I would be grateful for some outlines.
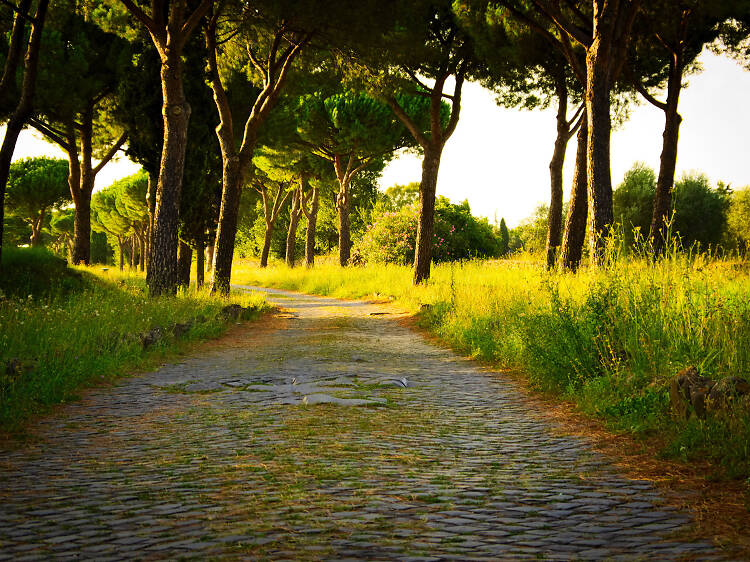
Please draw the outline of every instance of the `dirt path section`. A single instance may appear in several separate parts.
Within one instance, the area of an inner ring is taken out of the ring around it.
[[[681,538],[692,523],[690,516],[667,505],[651,482],[624,477],[582,438],[561,435],[543,413],[531,406],[514,384],[425,340],[375,305],[268,290],[268,299],[284,309],[274,329],[243,332],[161,369],[94,392],[46,422],[35,445],[0,453],[0,560],[95,559],[242,559],[563,560],[714,559],[723,557],[708,540]]]

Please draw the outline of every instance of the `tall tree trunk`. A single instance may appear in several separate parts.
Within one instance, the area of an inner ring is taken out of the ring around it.
[[[317,187],[313,187],[312,194],[312,199],[310,211],[307,215],[306,243],[305,248],[305,257],[306,267],[310,268],[314,266],[315,252],[315,239],[317,218],[319,207],[319,191]]]
[[[139,268],[142,273],[145,269],[146,256],[147,248],[147,235],[144,231],[140,237],[140,257]]]
[[[621,68],[626,56],[630,32],[641,0],[593,0],[593,28],[592,41],[586,49],[586,104],[588,123],[587,165],[589,210],[591,224],[590,241],[592,267],[599,267],[603,258],[606,241],[613,221],[611,170],[610,163],[610,143],[611,131],[610,102],[611,88]]]
[[[206,271],[210,273],[213,269],[214,253],[214,243],[213,239],[207,244],[206,251]]]
[[[164,124],[163,146],[156,199],[151,257],[152,272],[149,277],[150,295],[175,294],[177,286],[177,259],[179,208],[184,168],[190,110],[183,91],[181,54],[177,48],[166,50],[161,62],[161,78],[163,101],[162,112]]]
[[[150,282],[150,277],[152,272],[151,261],[151,253],[154,228],[154,221],[156,198],[156,193],[158,182],[158,177],[152,172],[148,172],[148,179],[146,196],[146,200],[148,211],[148,220],[146,240],[146,274],[147,286]]]
[[[32,227],[32,234],[30,240],[30,245],[33,247],[37,247],[41,245],[41,237],[44,220],[46,209],[42,208],[38,215],[33,222]]]
[[[665,127],[663,133],[663,143],[660,161],[660,167],[653,207],[650,235],[654,248],[658,253],[665,247],[666,221],[670,216],[678,147],[679,131],[682,119],[677,110],[682,83],[682,67],[672,62],[668,84],[667,101],[664,108],[665,118]]]
[[[223,158],[223,184],[222,197],[215,241],[211,292],[218,292],[222,294],[228,294],[230,289],[231,272],[236,235],[243,174],[241,169],[240,158],[236,155],[229,158]]]
[[[129,252],[128,261],[129,269],[132,270],[134,266],[135,258],[134,259],[135,250],[134,241],[132,237],[131,237],[129,241]]]
[[[90,261],[91,207],[91,191],[82,192],[78,196],[75,202],[73,263],[77,265],[84,264],[88,265]]]
[[[588,126],[587,164],[589,212],[592,224],[590,234],[591,263],[593,267],[600,266],[606,241],[613,220],[612,189],[610,166],[610,140],[611,132],[610,101],[608,53],[600,52],[604,49],[597,45],[596,41],[587,54],[587,90],[586,95]]]
[[[121,238],[118,236],[117,238],[119,254],[119,267],[120,271],[124,271],[124,246]]]
[[[202,238],[197,242],[196,255],[196,290],[202,288],[204,284],[205,258],[205,243]]]
[[[434,228],[434,218],[437,180],[440,163],[442,148],[432,145],[425,149],[422,164],[422,174],[419,193],[419,219],[416,238],[413,284],[418,284],[430,278]]]
[[[26,28],[26,16],[29,12],[31,5],[31,0],[21,0],[18,5],[14,20],[2,75],[0,78],[0,105],[6,100],[6,96],[15,89],[15,83],[17,71],[22,51]]]
[[[259,266],[263,268],[267,267],[274,224],[272,222],[271,224],[267,223],[266,228],[264,235],[264,239],[260,262]]]
[[[78,175],[79,183],[75,188],[78,193],[73,198],[75,205],[75,214],[74,225],[75,229],[74,244],[74,264],[81,264],[90,265],[90,246],[91,228],[90,224],[91,198],[93,192],[95,177],[92,167],[93,148],[92,144],[93,128],[93,107],[89,107],[81,116],[82,125],[80,129],[81,143],[81,159],[76,172],[71,172],[69,176],[69,182]],[[69,170],[76,167],[72,160],[78,161],[78,153],[74,150],[69,150]],[[73,134],[71,142],[75,143],[75,135]],[[71,183],[71,192],[74,187]]]
[[[31,116],[35,92],[38,61],[43,27],[45,22],[48,5],[48,0],[40,0],[35,15],[24,61],[24,73],[20,99],[7,124],[5,135],[0,150],[0,269],[2,269],[2,250],[5,192],[12,158],[19,135],[27,120]]]
[[[286,253],[285,257],[287,266],[291,268],[295,267],[296,236],[299,219],[302,212],[301,208],[302,204],[302,192],[300,187],[292,196],[292,205],[290,209],[290,222],[287,235],[286,244]]]
[[[337,198],[336,207],[338,212],[339,228],[339,262],[342,267],[347,266],[350,260],[351,248],[350,215],[350,203],[349,180],[347,179],[340,183],[340,190]]]
[[[586,117],[584,114],[577,138],[577,148],[574,173],[569,204],[561,250],[561,268],[575,271],[580,264],[586,232],[588,205],[587,168],[586,164],[587,154],[588,126]]]
[[[562,228],[563,186],[563,169],[566,149],[570,134],[570,129],[567,119],[567,113],[568,97],[564,74],[556,80],[556,91],[558,100],[557,123],[557,136],[555,141],[553,153],[549,166],[551,190],[546,247],[546,265],[549,270],[554,269],[557,254],[561,240]]]
[[[178,273],[178,286],[185,287],[185,288],[189,287],[190,281],[190,275],[192,259],[192,249],[188,244],[181,240],[180,239],[179,246],[177,267]]]

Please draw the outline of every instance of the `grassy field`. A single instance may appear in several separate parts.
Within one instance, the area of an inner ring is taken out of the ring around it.
[[[675,253],[670,258],[658,261],[630,258],[617,260],[616,265],[596,273],[585,270],[575,274],[547,273],[538,263],[527,260],[505,260],[436,265],[429,283],[414,288],[409,266],[380,265],[342,269],[326,262],[312,270],[276,265],[263,270],[251,263],[239,264],[233,276],[234,282],[277,287],[344,298],[389,298],[420,315],[420,323],[461,353],[526,373],[535,387],[575,401],[584,413],[603,418],[611,429],[658,440],[666,454],[688,461],[695,458],[712,460],[717,468],[715,477],[750,478],[750,414],[738,409],[723,416],[685,422],[672,419],[669,412],[669,381],[683,368],[694,364],[702,374],[715,379],[732,376],[750,376],[750,266],[748,262],[712,259]]]
[[[259,294],[236,294],[225,300],[206,293],[184,292],[175,297],[147,298],[143,274],[125,273],[99,267],[72,269],[46,252],[3,250],[5,269],[0,292],[0,433],[16,433],[22,430],[25,423],[57,404],[75,398],[82,387],[113,380],[131,371],[154,365],[169,354],[185,349],[191,342],[219,336],[229,325],[219,312],[229,303],[238,303],[261,311],[268,306]],[[165,337],[145,350],[140,336],[156,327],[161,328]],[[174,324],[192,322],[191,328],[182,337],[174,337],[171,329]]]

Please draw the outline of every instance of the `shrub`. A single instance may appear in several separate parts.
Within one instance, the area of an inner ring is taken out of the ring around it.
[[[433,261],[440,262],[467,259],[475,257],[495,257],[501,254],[501,242],[486,219],[478,219],[472,215],[467,201],[457,205],[440,196],[436,202],[436,207],[433,240]],[[376,215],[359,243],[358,250],[364,259],[371,262],[382,263],[408,264],[413,262],[415,249],[418,218],[417,203],[403,207],[400,211],[384,211]]]

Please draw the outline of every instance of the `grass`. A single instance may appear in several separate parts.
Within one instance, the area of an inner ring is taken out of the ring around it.
[[[692,419],[686,422],[672,419],[669,412],[668,385],[673,376],[684,367],[694,364],[702,374],[715,379],[750,375],[750,264],[746,261],[723,260],[676,251],[663,260],[621,256],[599,272],[549,273],[531,260],[504,260],[433,266],[430,282],[414,288],[411,283],[411,269],[403,266],[377,265],[342,269],[329,263],[308,270],[277,265],[262,270],[247,263],[239,265],[234,275],[235,281],[345,298],[390,298],[409,310],[420,311],[420,323],[458,351],[482,360],[523,371],[535,387],[575,401],[583,412],[604,419],[611,429],[654,438],[664,444],[664,453],[687,461],[706,458],[714,462],[723,477],[750,478],[750,411],[738,409],[706,420]]]
[[[143,274],[118,272],[99,268],[67,268],[52,256],[32,252],[25,254],[4,249],[3,295],[0,299],[0,432],[10,434],[22,432],[26,423],[58,404],[76,398],[81,388],[113,380],[131,371],[154,365],[169,354],[183,350],[193,342],[218,336],[226,329],[227,323],[219,313],[231,301],[262,311],[267,305],[258,294],[234,294],[227,299],[213,296],[206,292],[182,292],[175,297],[147,298]],[[159,326],[167,336],[145,351],[139,335]],[[170,334],[171,325],[193,321],[189,331],[180,339]],[[11,272],[14,283],[8,282],[5,272]]]

